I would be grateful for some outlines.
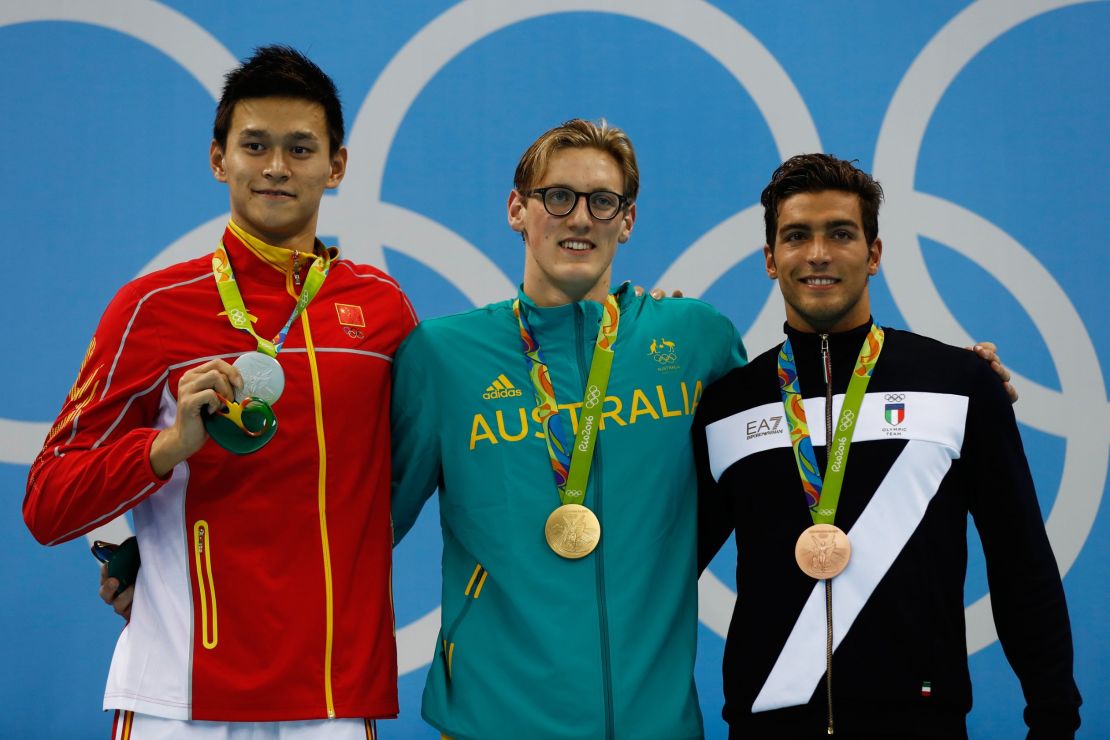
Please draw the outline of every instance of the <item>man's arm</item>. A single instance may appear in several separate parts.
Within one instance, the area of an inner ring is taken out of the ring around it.
[[[442,368],[443,356],[438,356],[427,340],[419,325],[400,346],[394,358],[391,412],[392,480],[391,509],[395,546],[414,525],[425,502],[436,490],[442,475],[437,394],[441,381],[432,377],[435,368]]]
[[[1024,714],[1032,738],[1070,738],[1079,724],[1080,696],[1073,677],[1073,647],[1068,613],[1058,567],[1049,543],[1012,407],[999,379],[984,368],[977,369],[977,385],[969,403],[967,432],[961,456],[970,469],[970,508],[984,548],[994,618],[1002,647],[1022,686],[1027,704]]]
[[[698,487],[697,545],[698,571],[699,576],[705,570],[734,530],[733,512],[731,504],[712,476],[708,454],[704,409],[712,406],[712,386],[706,393],[696,413],[691,432]],[[708,399],[710,406],[705,403]]]
[[[696,412],[691,430],[698,489],[698,575],[704,571],[734,530],[732,506],[713,478],[710,470],[705,429],[706,425],[706,410],[714,407],[716,395],[712,384],[747,362],[747,353],[740,335],[730,320],[718,313],[717,317],[724,337],[720,349],[721,353],[707,381],[709,385]]]
[[[200,417],[202,410],[219,408],[216,391],[230,398],[241,381],[236,370],[222,361],[211,361],[186,372],[178,386],[179,405],[174,426],[163,430],[154,428],[169,373],[160,336],[165,327],[152,326],[142,318],[142,303],[129,285],[124,287],[105,311],[75,382],[57,419],[30,470],[23,510],[27,526],[38,541],[49,546],[77,537],[129,510],[160,488],[176,465],[199,449],[207,437]]]

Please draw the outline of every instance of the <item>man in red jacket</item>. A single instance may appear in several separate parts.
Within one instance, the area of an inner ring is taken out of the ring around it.
[[[105,310],[72,389],[29,475],[23,515],[34,537],[48,546],[75,538],[131,509],[143,558],[130,619],[117,644],[105,694],[104,709],[116,709],[117,737],[230,737],[238,722],[276,737],[367,738],[374,719],[396,716],[396,655],[390,594],[389,446],[390,365],[395,348],[416,323],[410,304],[392,279],[372,267],[350,263],[315,238],[321,197],[343,179],[347,158],[341,105],[333,82],[311,61],[288,47],[265,47],[228,75],[216,115],[209,160],[215,177],[230,188],[230,223],[213,252],[128,282]]]

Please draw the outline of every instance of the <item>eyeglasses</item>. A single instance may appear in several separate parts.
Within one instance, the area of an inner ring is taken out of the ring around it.
[[[553,216],[560,217],[567,216],[576,208],[580,198],[585,196],[589,213],[598,220],[607,221],[613,219],[619,211],[630,203],[626,197],[614,192],[601,190],[588,193],[575,191],[565,187],[544,187],[521,192],[526,197],[537,196],[541,197],[546,211]]]

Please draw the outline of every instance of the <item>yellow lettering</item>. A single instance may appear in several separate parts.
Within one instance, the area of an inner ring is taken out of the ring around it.
[[[611,396],[606,396],[601,419],[599,425],[599,430],[604,430],[605,426],[605,419],[611,417],[619,426],[625,426],[626,422],[621,419],[619,415],[622,409],[622,403],[619,397]],[[611,410],[605,410],[604,406],[611,403],[615,407]]]
[[[663,417],[674,417],[681,416],[682,412],[679,410],[671,411],[667,408],[667,404],[663,387],[662,385],[656,385],[657,393],[660,404],[660,409]]]
[[[636,420],[639,415],[649,415],[658,421],[659,416],[642,390],[636,388],[633,395],[632,406],[630,414],[630,423],[636,423]]]
[[[691,410],[696,409],[701,397],[703,391],[702,382],[699,380],[696,382],[693,394],[693,399],[691,405]]]
[[[689,402],[688,390],[685,382],[683,381],[681,384],[681,388],[684,406],[684,411],[686,415],[691,415],[691,410]]]
[[[511,442],[519,441],[525,437],[528,431],[527,418],[527,411],[521,406],[518,410],[519,414],[520,430],[517,434],[511,435],[506,431],[503,413],[499,408],[496,412],[496,418],[498,431],[502,439]]]
[[[484,439],[488,440],[493,444],[497,444],[498,440],[481,413],[475,414],[472,425],[472,431],[470,439],[469,448],[472,452],[475,448],[477,441]],[[478,432],[480,427],[481,433]]]

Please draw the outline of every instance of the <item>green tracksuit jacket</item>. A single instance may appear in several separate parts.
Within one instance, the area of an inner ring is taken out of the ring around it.
[[[510,301],[419,324],[397,352],[394,363],[393,444],[393,518],[397,542],[411,528],[424,502],[438,487],[443,540],[442,628],[423,696],[423,718],[454,740],[502,738],[699,738],[703,731],[693,677],[697,623],[695,481],[690,435],[692,417],[705,386],[744,362],[743,342],[729,320],[700,300],[637,298],[624,286],[616,292],[621,312],[615,357],[585,502],[599,517],[603,533],[596,551],[578,560],[566,560],[550,550],[543,535],[546,518],[560,504],[540,424],[534,417],[535,399]],[[543,309],[519,294],[551,373],[566,428],[575,430],[603,307],[590,301]]]

